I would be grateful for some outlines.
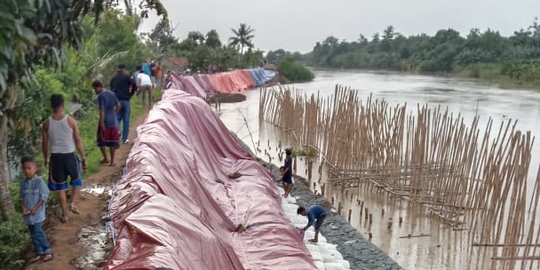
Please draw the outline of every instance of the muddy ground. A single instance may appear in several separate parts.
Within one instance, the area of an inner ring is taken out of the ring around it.
[[[50,262],[28,265],[23,269],[32,270],[59,270],[82,269],[101,269],[107,254],[111,247],[104,239],[106,239],[105,230],[107,203],[110,195],[106,192],[100,193],[85,192],[81,192],[81,198],[79,203],[80,215],[70,214],[68,223],[63,224],[57,219],[53,217],[49,217],[48,224],[46,232],[54,254],[54,259]],[[132,142],[120,146],[116,153],[117,165],[113,167],[103,166],[99,172],[93,175],[87,176],[84,180],[84,187],[101,186],[110,187],[119,179],[123,167],[127,159],[133,143]],[[137,127],[142,124],[147,114],[132,122],[129,138],[134,142]],[[84,245],[95,247],[89,252],[85,252],[89,249]]]

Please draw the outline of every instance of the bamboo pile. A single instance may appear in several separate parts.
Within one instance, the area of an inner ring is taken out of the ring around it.
[[[441,107],[431,108],[427,105],[419,105],[408,111],[407,104],[391,106],[384,100],[374,99],[371,95],[363,102],[354,90],[337,85],[333,96],[322,98],[318,95],[302,95],[288,89],[263,89],[260,100],[259,120],[272,123],[288,134],[292,135],[297,146],[314,148],[330,168],[328,184],[349,187],[364,185],[371,185],[393,196],[423,205],[434,215],[456,229],[468,229],[470,237],[475,242],[493,244],[495,257],[493,261],[502,261],[505,269],[511,269],[515,258],[526,260],[538,256],[537,246],[540,239],[536,218],[539,193],[540,170],[533,190],[527,197],[527,177],[530,169],[531,151],[534,140],[530,132],[522,132],[515,129],[517,121],[507,120],[494,130],[491,117],[483,130],[479,126],[479,116],[475,116],[468,125],[461,114],[456,115]]]

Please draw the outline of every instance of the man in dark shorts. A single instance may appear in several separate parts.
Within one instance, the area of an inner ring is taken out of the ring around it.
[[[69,209],[76,214],[80,214],[77,203],[82,185],[82,169],[86,169],[86,159],[77,123],[75,119],[65,114],[64,107],[64,97],[56,94],[51,96],[51,105],[54,113],[42,124],[42,149],[45,161],[45,166],[49,166],[49,182],[48,186],[51,191],[58,191],[60,204],[62,211],[61,222],[67,222],[67,196],[66,192],[69,188],[67,180],[69,176],[72,189],[72,194],[71,203]],[[78,158],[75,152],[77,148],[82,160],[82,168]]]
[[[116,149],[119,148],[120,142],[120,133],[118,127],[118,123],[117,114],[121,107],[118,99],[115,94],[111,91],[104,89],[101,81],[96,80],[91,84],[97,96],[97,100],[99,112],[99,119],[97,133],[97,145],[101,150],[103,158],[101,163],[105,164],[109,163],[110,166],[116,166],[114,162]],[[110,162],[107,157],[106,152],[106,148],[109,148],[110,152]]]
[[[292,191],[293,187],[292,172],[292,150],[290,149],[285,149],[286,156],[284,164],[282,171],[283,175],[282,180],[283,181],[284,193],[283,195],[286,199]]]
[[[122,138],[122,143],[128,143],[129,141],[128,137],[130,125],[131,109],[130,101],[131,97],[135,94],[137,86],[134,80],[133,81],[127,73],[125,64],[120,64],[117,69],[117,73],[113,77],[110,82],[111,89],[116,95],[121,105],[121,109],[118,114],[118,125],[123,121]]]
[[[304,207],[300,207],[296,210],[298,215],[307,216],[308,218],[308,223],[302,230],[306,231],[310,226],[314,225],[315,233],[315,234],[314,238],[309,240],[309,241],[313,243],[317,243],[318,241],[318,237],[320,228],[324,222],[325,219],[327,215],[327,211],[323,206],[317,205],[313,205],[306,210]]]

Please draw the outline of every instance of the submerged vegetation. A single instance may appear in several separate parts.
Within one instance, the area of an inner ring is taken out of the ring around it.
[[[296,62],[291,58],[286,58],[278,61],[278,69],[280,73],[283,77],[290,82],[305,82],[313,80],[315,74],[309,69],[303,65]]]

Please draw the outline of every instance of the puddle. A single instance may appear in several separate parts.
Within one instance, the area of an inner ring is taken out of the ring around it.
[[[85,251],[84,255],[80,257],[74,262],[74,266],[79,269],[85,269],[91,270],[98,269],[102,269],[105,262],[106,262],[108,255],[112,249],[112,243],[109,239],[107,231],[105,226],[100,225],[96,226],[91,226],[83,228],[78,236],[77,241],[82,243]]]
[[[81,244],[83,248],[83,255],[72,262],[77,269],[92,270],[102,269],[113,248],[114,237],[108,211],[113,191],[113,187],[98,184],[94,184],[81,190],[84,192],[96,196],[106,195],[108,198],[107,202],[101,207],[101,220],[95,224],[82,228],[77,238],[77,242]]]
[[[95,184],[88,187],[82,189],[83,192],[94,195],[95,196],[99,196],[105,194],[109,196],[113,195],[112,194],[112,190],[110,186],[106,186],[97,184]]]

